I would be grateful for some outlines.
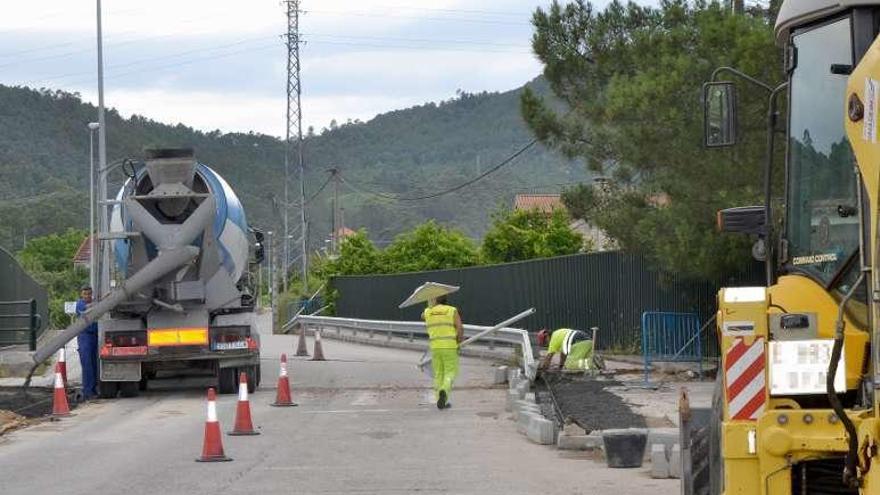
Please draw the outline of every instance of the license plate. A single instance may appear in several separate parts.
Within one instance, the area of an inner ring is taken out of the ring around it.
[[[213,345],[214,350],[226,350],[243,349],[247,349],[247,341],[236,341],[234,342],[217,342]]]
[[[146,355],[148,351],[146,346],[133,346],[129,347],[112,347],[110,352],[112,356],[131,356]]]

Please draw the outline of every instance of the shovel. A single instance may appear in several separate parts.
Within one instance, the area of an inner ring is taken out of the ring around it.
[[[491,333],[495,332],[531,315],[535,313],[535,308],[530,308],[488,329],[482,331],[466,339],[459,345],[459,349]],[[423,355],[418,365],[419,369],[423,372],[425,372],[430,376],[432,376],[432,370],[430,366],[431,360],[430,351],[426,351]]]

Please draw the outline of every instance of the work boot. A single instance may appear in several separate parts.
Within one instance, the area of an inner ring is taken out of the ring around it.
[[[437,408],[442,410],[443,409],[447,406],[447,396],[446,391],[442,390],[441,390],[438,395],[439,397],[437,401]]]

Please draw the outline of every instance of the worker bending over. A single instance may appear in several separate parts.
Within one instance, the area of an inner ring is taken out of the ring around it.
[[[589,335],[585,332],[573,329],[563,328],[553,331],[551,335],[545,328],[537,333],[537,342],[539,346],[548,346],[547,353],[539,364],[539,370],[548,368],[556,354],[560,354],[559,363],[559,369],[589,369],[592,363],[593,351],[593,343]]]
[[[438,409],[444,409],[452,406],[449,400],[452,386],[459,369],[458,347],[463,338],[463,325],[457,308],[446,304],[446,296],[440,296],[432,301],[422,314],[422,318],[426,323],[430,344],[432,359],[433,383],[436,402]]]

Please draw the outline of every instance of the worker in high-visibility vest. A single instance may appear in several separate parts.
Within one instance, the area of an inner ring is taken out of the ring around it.
[[[459,365],[458,347],[463,338],[463,327],[459,311],[454,307],[447,304],[446,296],[440,296],[431,302],[421,315],[427,326],[432,358],[433,384],[437,408],[444,409],[451,406],[450,395],[453,383],[458,373]]]
[[[587,333],[580,330],[561,328],[550,333],[546,328],[538,332],[536,340],[539,346],[548,346],[547,353],[539,364],[539,369],[545,369],[549,367],[554,356],[560,354],[559,369],[590,369],[593,356],[593,343],[591,338]]]

